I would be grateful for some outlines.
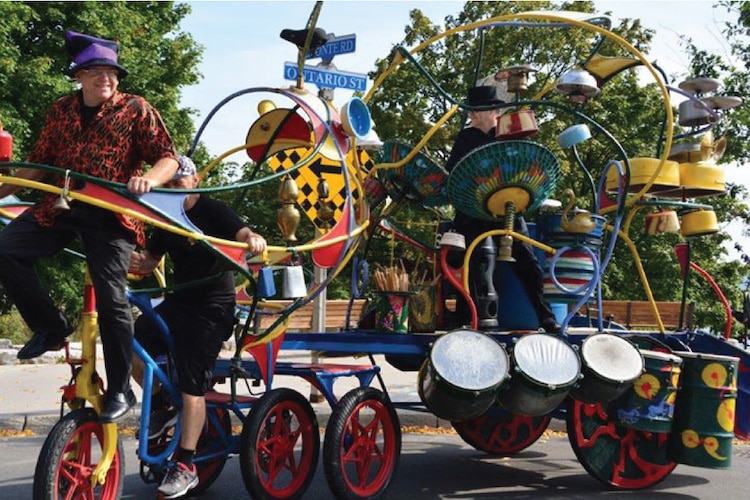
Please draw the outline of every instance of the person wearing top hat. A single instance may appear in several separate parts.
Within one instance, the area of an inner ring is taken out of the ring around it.
[[[165,476],[158,490],[164,498],[174,498],[184,495],[198,484],[198,476],[193,459],[206,417],[205,393],[209,388],[216,359],[223,343],[232,333],[235,320],[235,288],[232,270],[224,264],[224,260],[209,249],[185,237],[155,227],[143,252],[134,252],[131,257],[130,271],[137,274],[149,274],[156,268],[164,255],[168,254],[173,264],[175,290],[167,294],[155,310],[168,326],[173,341],[177,383],[182,395],[180,446],[175,454],[175,464]],[[195,193],[188,193],[183,203],[186,216],[203,234],[246,243],[248,252],[260,255],[267,248],[265,239],[248,228],[232,210],[220,201]],[[176,422],[177,411],[170,403],[164,391],[155,385],[149,422],[149,439],[157,438]],[[154,322],[147,315],[140,315],[135,324],[135,337],[152,357],[169,353],[168,347]],[[191,158],[180,156],[177,174],[164,186],[188,190],[196,189],[201,181]],[[143,362],[135,356],[133,375],[139,384],[143,384]]]
[[[47,194],[0,232],[0,282],[34,335],[17,354],[19,359],[35,358],[48,350],[57,350],[76,327],[55,304],[41,283],[34,268],[37,259],[59,253],[77,236],[82,244],[90,276],[94,285],[100,334],[108,383],[100,417],[102,423],[112,422],[123,416],[136,402],[130,385],[133,327],[131,307],[126,297],[127,273],[131,254],[137,245],[145,243],[143,224],[132,218],[77,201],[57,205],[58,195]],[[64,73],[78,83],[78,90],[57,100],[48,111],[42,130],[28,158],[29,162],[49,165],[124,184],[132,194],[141,195],[171,179],[178,165],[173,142],[159,114],[143,97],[119,92],[118,84],[129,72],[118,63],[119,46],[116,42],[68,30],[65,35],[66,50],[73,61]],[[17,178],[40,180],[49,174],[41,169],[21,168],[15,174]],[[0,199],[17,191],[21,187],[4,183],[0,188]],[[64,175],[50,180],[63,188]]]
[[[449,174],[459,162],[475,149],[498,140],[496,136],[496,127],[497,119],[503,112],[502,106],[506,102],[498,96],[498,86],[475,86],[468,90],[466,103],[470,108],[468,113],[470,124],[459,132],[445,166]],[[543,299],[543,273],[530,245],[514,238],[512,249],[512,255],[516,260],[512,267],[525,289],[538,318],[540,326],[549,332],[558,332],[560,328],[553,313]],[[453,226],[456,231],[464,235],[467,246],[483,232],[504,228],[504,222],[500,219],[496,221],[487,221],[456,210]],[[471,297],[476,297],[477,291],[483,289],[481,268],[482,264],[482,256],[475,250],[470,261],[469,282]],[[468,307],[459,295],[457,301],[457,313],[460,322],[465,323],[470,318]],[[514,231],[528,236],[528,229],[522,216],[517,215],[514,222]],[[497,238],[495,244],[499,245]]]

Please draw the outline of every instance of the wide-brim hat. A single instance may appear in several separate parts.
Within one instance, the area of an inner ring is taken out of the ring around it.
[[[118,64],[118,59],[119,47],[117,42],[111,41],[72,31],[67,31],[65,35],[66,39],[66,49],[72,60],[70,67],[65,70],[65,74],[72,77],[79,71],[95,66],[109,66],[117,69],[119,78],[123,78],[128,75],[128,71]]]
[[[474,107],[495,105],[498,106],[502,105],[507,102],[500,97],[498,87],[489,85],[485,86],[477,86],[468,89],[467,96],[465,104]]]

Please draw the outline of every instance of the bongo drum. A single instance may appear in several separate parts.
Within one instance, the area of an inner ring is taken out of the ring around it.
[[[427,408],[438,417],[453,421],[460,421],[475,418],[487,411],[494,402],[499,390],[508,377],[509,365],[508,356],[503,346],[490,336],[477,331],[465,329],[452,331],[439,337],[433,345],[419,372],[418,379],[418,390],[420,398]]]
[[[681,379],[681,387],[676,399],[673,432],[670,438],[670,453],[673,460],[679,463],[700,467],[715,468],[730,468],[734,433],[737,393],[737,379],[739,359],[735,357],[688,352],[676,352],[682,359],[683,363]]]
[[[645,370],[634,383],[632,387],[617,403],[617,418],[620,425],[641,430],[659,433],[669,433],[672,428],[676,395],[682,362],[680,357],[666,353],[641,349],[640,352],[644,357]]]
[[[516,414],[533,417],[542,416],[554,410],[568,394],[580,375],[581,365],[579,357],[573,348],[561,338],[547,334],[540,333],[522,336],[515,345],[511,355],[511,378],[507,386],[498,396],[498,403],[504,408]]]
[[[583,341],[580,352],[582,363],[582,378],[576,383],[571,391],[571,395],[578,400],[588,404],[602,403],[612,401],[626,392],[643,372],[644,368],[644,360],[637,347],[622,337],[614,334],[601,333],[590,336]]]

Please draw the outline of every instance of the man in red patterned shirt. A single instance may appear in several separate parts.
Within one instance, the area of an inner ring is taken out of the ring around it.
[[[137,244],[145,245],[143,224],[126,216],[77,201],[72,202],[68,210],[55,206],[56,195],[48,194],[0,232],[0,282],[33,333],[32,339],[18,352],[18,359],[29,359],[59,347],[75,328],[43,288],[34,268],[37,259],[58,253],[77,236],[82,242],[88,268],[95,290],[99,324],[107,377],[107,389],[100,422],[111,422],[123,416],[136,402],[130,386],[133,326],[131,308],[126,297],[127,274],[130,257]],[[178,165],[173,142],[159,114],[143,97],[118,92],[119,80],[129,73],[117,63],[118,47],[116,42],[69,31],[66,35],[66,48],[73,61],[66,73],[80,85],[79,90],[58,100],[48,112],[44,126],[28,159],[32,163],[46,164],[125,184],[131,193],[141,195],[171,179]],[[14,175],[19,178],[39,180],[49,173],[39,169],[21,168]],[[4,183],[0,188],[0,199],[17,191],[19,186]],[[57,184],[62,187],[64,180],[58,175]],[[148,171],[144,171],[144,165],[152,165]]]

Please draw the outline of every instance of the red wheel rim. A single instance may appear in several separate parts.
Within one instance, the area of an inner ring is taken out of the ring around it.
[[[283,498],[295,494],[303,485],[314,460],[313,453],[314,449],[313,434],[319,432],[302,407],[293,401],[285,400],[276,405],[267,414],[257,438],[255,469],[264,489],[275,498]]]
[[[586,470],[598,480],[608,485],[623,489],[643,489],[654,485],[666,478],[676,468],[676,463],[668,460],[667,453],[669,434],[644,431],[617,425],[611,405],[587,404],[573,400],[569,411],[573,412],[568,418],[568,431],[570,440],[576,455]]]
[[[486,413],[474,419],[452,423],[460,436],[469,444],[482,451],[497,455],[508,455],[522,451],[537,441],[549,425],[550,416],[534,417],[523,416],[492,409]]]
[[[387,407],[377,400],[367,400],[356,406],[347,420],[340,445],[341,459],[341,466],[343,477],[351,491],[362,497],[369,497],[380,491],[390,480],[397,455],[395,427]]]
[[[57,469],[55,490],[59,499],[113,499],[117,498],[118,486],[120,482],[120,452],[116,450],[112,463],[107,473],[104,485],[92,486],[91,481],[92,474],[98,464],[102,454],[103,442],[103,434],[101,425],[95,422],[88,422],[78,427],[66,442]]]

